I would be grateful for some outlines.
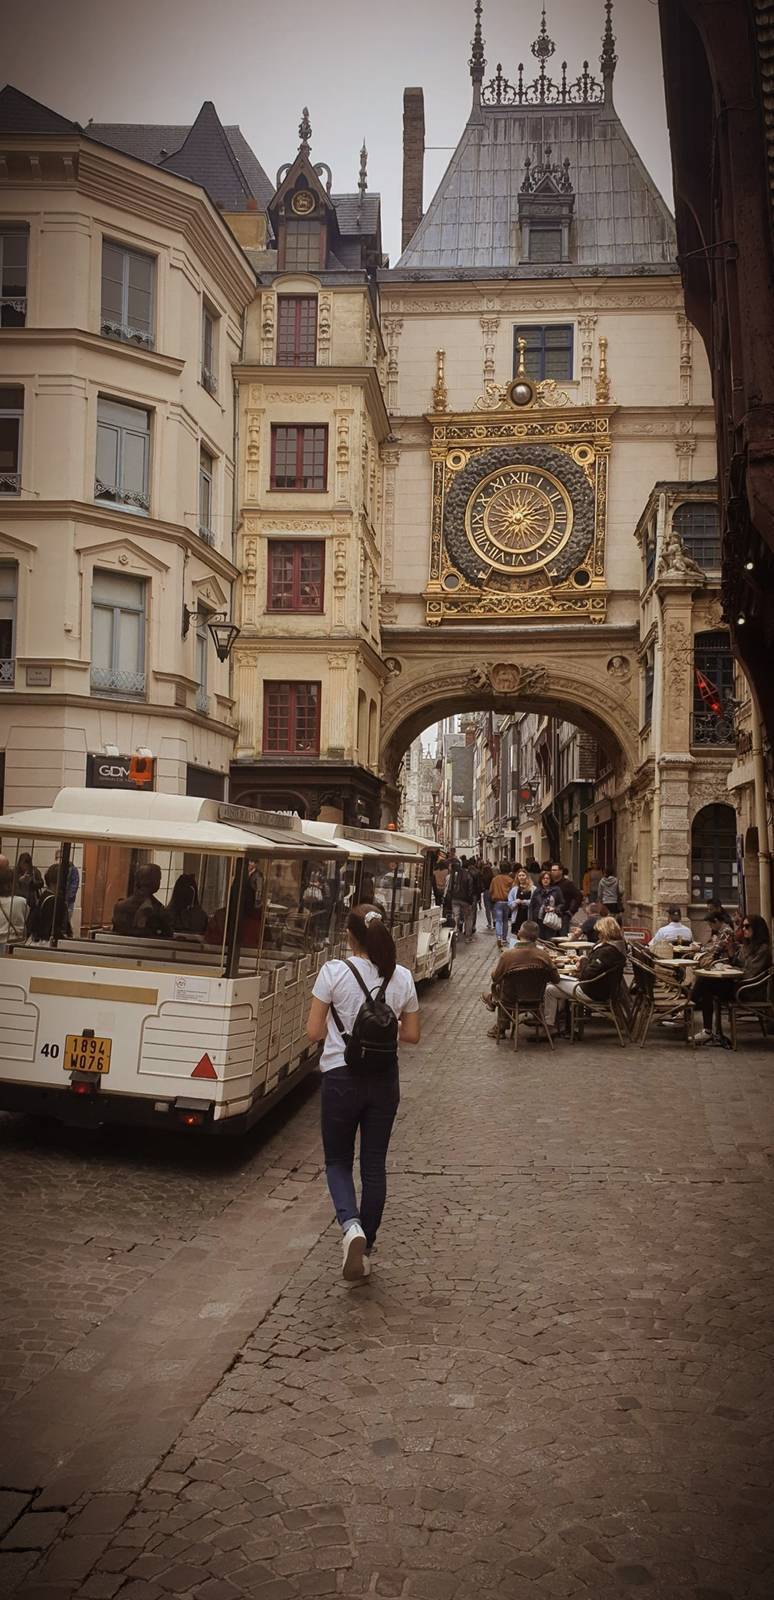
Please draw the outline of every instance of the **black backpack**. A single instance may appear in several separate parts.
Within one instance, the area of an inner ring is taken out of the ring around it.
[[[348,960],[344,963],[353,975],[364,994],[365,998],[355,1018],[351,1033],[346,1032],[335,1009],[331,1003],[332,1017],[345,1042],[345,1063],[351,1070],[387,1070],[397,1065],[399,1025],[397,1016],[384,998],[389,979],[385,978],[375,996],[371,993],[354,964]]]

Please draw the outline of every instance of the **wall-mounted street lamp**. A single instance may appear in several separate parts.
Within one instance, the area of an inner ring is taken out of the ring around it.
[[[218,658],[221,662],[226,662],[241,631],[239,627],[227,618],[226,612],[210,614],[207,621],[208,630],[212,638]],[[182,638],[187,637],[193,619],[200,616],[200,612],[192,610],[184,604],[182,618]]]

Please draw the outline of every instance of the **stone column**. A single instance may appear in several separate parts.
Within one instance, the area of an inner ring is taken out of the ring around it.
[[[352,721],[356,714],[356,704],[354,695],[351,691],[349,667],[351,656],[343,651],[329,653],[327,657],[328,673],[323,689],[321,753],[342,752],[341,759],[351,759],[356,738],[352,730]]]
[[[656,768],[659,796],[657,837],[653,840],[656,870],[654,918],[673,900],[685,909],[690,899],[690,838],[689,807],[691,774],[694,764],[690,749],[691,719],[693,688],[692,588],[675,578],[661,580],[660,700]]]

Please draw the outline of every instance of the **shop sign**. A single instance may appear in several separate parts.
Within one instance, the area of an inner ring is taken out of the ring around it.
[[[148,791],[154,789],[155,777],[155,758],[133,755],[109,756],[91,753],[87,759],[87,786],[102,789],[119,789],[141,791]]]

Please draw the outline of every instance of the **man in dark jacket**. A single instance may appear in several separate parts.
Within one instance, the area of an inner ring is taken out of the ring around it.
[[[491,991],[482,993],[481,999],[490,1011],[498,1011],[497,1023],[489,1030],[489,1037],[502,1037],[510,1024],[506,1014],[499,1010],[498,1002],[500,998],[503,980],[513,971],[545,971],[550,979],[558,979],[558,973],[554,957],[546,947],[538,942],[540,930],[536,922],[526,919],[518,930],[516,945],[502,951],[491,975]]]
[[[451,887],[452,912],[455,924],[459,932],[467,939],[472,938],[475,895],[475,880],[467,859],[463,857],[453,864],[450,877]]]
[[[562,936],[566,937],[569,933],[571,919],[582,903],[583,897],[581,892],[570,878],[565,867],[555,862],[551,864],[550,872],[552,883],[558,887],[561,891],[564,903],[562,911]]]

